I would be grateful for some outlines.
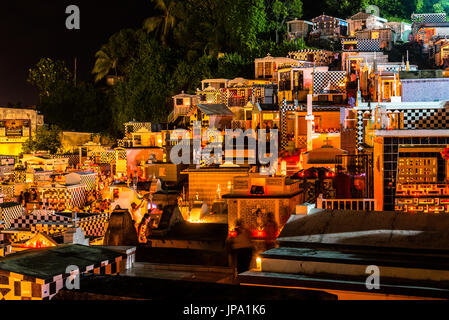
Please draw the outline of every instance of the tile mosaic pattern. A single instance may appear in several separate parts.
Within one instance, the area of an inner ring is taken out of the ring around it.
[[[4,229],[9,229],[11,225],[11,222],[16,218],[22,216],[23,212],[23,208],[20,204],[12,205],[12,204],[4,207],[3,204],[0,208],[0,220],[5,222],[4,223]]]
[[[412,18],[412,22],[417,23],[417,22],[428,23],[441,23],[446,22],[446,13],[424,13],[422,14],[413,14],[411,18]]]
[[[0,194],[3,195],[5,200],[11,200],[14,198],[15,188],[13,184],[9,185],[0,185]]]
[[[332,89],[335,93],[344,94],[346,91],[346,86],[341,86],[346,78],[346,71],[332,71],[320,72],[316,71],[318,72],[314,72],[313,83],[313,88],[314,94],[322,94],[324,89],[330,85]]]
[[[123,260],[127,259],[127,255],[122,255],[112,260],[107,260],[84,267],[83,266],[79,272],[75,271],[70,274],[60,274],[47,279],[42,279],[30,276],[4,270],[0,270],[0,300],[49,300],[55,296],[62,288],[63,290],[67,278],[79,274],[88,274],[115,275],[120,272],[120,265]]]
[[[96,185],[97,175],[96,173],[91,173],[93,174],[84,174],[80,175],[81,181],[81,183],[85,185],[87,191],[91,191],[96,189]]]
[[[404,113],[404,129],[443,129],[448,128],[449,120],[449,109],[444,108],[442,109],[416,109],[406,110]]]
[[[449,105],[442,108],[424,109],[408,109],[404,110],[396,109],[390,109],[391,112],[403,112],[404,125],[404,129],[414,130],[415,129],[445,129],[449,128]],[[358,149],[362,150],[361,144],[363,144],[365,131],[363,118],[367,115],[371,115],[371,112],[362,110],[358,110],[357,115],[357,139]]]
[[[24,170],[16,170],[15,169],[13,178],[15,183],[25,183],[26,181],[26,171]]]
[[[74,225],[74,220],[70,217],[49,211],[45,212],[34,212],[28,215],[22,215],[14,219],[11,224],[11,228],[16,229],[29,229],[32,231],[40,231],[50,235],[59,232],[64,232],[69,227]],[[109,218],[107,212],[102,214],[93,214],[82,217],[78,217],[77,225],[83,229],[86,237],[100,237],[104,236]]]
[[[280,109],[281,113],[280,126],[281,143],[280,144],[282,149],[286,149],[288,145],[287,136],[287,112],[290,111],[296,111],[298,107],[296,104],[290,105],[287,102],[285,98],[284,98],[281,105]]]
[[[83,183],[83,185],[73,186],[65,188],[46,188],[43,190],[38,191],[40,192],[44,191],[43,196],[44,210],[46,204],[55,203],[61,203],[61,199],[67,207],[73,206],[75,207],[82,208],[86,201],[86,187]]]
[[[309,59],[312,54],[313,57],[313,62],[318,66],[327,66],[333,62],[334,61],[334,57],[333,52],[320,50],[306,49],[302,50],[293,52],[289,52],[289,57],[296,60],[306,61],[310,61]]]
[[[394,211],[395,207],[396,188],[397,178],[397,168],[399,156],[399,145],[445,145],[449,144],[449,137],[385,137],[384,140],[384,211]],[[441,156],[437,157],[440,159],[438,164],[439,172],[438,176],[441,180],[444,167]],[[430,153],[424,153],[420,155],[413,154],[416,156],[428,157]]]
[[[66,155],[62,154],[53,154],[55,155],[50,155],[51,158],[56,159],[68,158],[68,162],[69,166],[76,166],[78,163],[79,165],[80,159],[79,154],[70,154]]]
[[[130,122],[124,124],[125,128],[125,135],[127,135],[130,133],[135,132],[143,128],[145,128],[150,131],[151,131],[151,123],[147,122]],[[131,129],[128,127],[132,127],[132,131],[128,130]]]
[[[380,44],[380,39],[345,39],[343,40],[342,41],[342,51],[349,51],[368,52],[377,52],[381,51]],[[345,50],[344,47],[344,42],[348,42],[346,41],[356,41],[357,43],[357,49],[355,50]]]

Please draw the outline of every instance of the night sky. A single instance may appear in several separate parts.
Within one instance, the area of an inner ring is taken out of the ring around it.
[[[26,80],[29,68],[37,63],[41,57],[47,57],[65,60],[68,67],[73,71],[74,60],[77,56],[78,64],[78,78],[82,80],[93,79],[90,73],[93,67],[95,52],[106,42],[111,35],[123,28],[140,28],[145,18],[151,15],[151,6],[149,0],[124,0],[120,1],[104,0],[18,0],[8,1],[2,0],[0,6],[0,105],[5,105],[9,102],[14,103],[20,102],[24,105],[35,105],[38,101],[37,91]],[[68,16],[65,12],[69,4],[79,5],[81,19],[80,30],[66,30],[65,21]]]
[[[140,28],[145,18],[151,15],[152,7],[149,0],[35,0],[1,0],[0,8],[0,105],[5,105],[9,102],[14,104],[19,102],[25,105],[35,105],[38,101],[37,91],[26,80],[29,68],[33,66],[43,57],[65,60],[68,67],[73,71],[75,56],[78,61],[78,80],[92,80],[91,71],[93,67],[95,53],[108,39],[111,35],[123,28]],[[81,13],[81,30],[67,30],[64,23],[69,15],[65,13],[67,5],[78,5]],[[314,6],[307,0],[304,2],[304,17],[309,18],[314,16],[317,2],[324,2],[324,0],[314,0]]]

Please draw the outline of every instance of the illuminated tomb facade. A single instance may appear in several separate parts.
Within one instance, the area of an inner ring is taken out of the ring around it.
[[[234,176],[232,192],[224,195],[223,198],[227,200],[228,210],[228,221],[229,229],[232,234],[237,220],[241,219],[251,230],[254,238],[265,238],[265,233],[264,229],[268,214],[272,214],[275,221],[280,228],[285,224],[290,216],[295,210],[297,204],[303,202],[304,196],[299,180],[291,180],[285,177],[279,176],[271,177],[254,173],[250,173],[245,176]]]

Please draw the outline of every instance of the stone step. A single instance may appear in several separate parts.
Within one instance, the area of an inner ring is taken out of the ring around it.
[[[361,278],[341,277],[326,277],[322,275],[309,275],[287,274],[271,272],[248,271],[243,273],[239,274],[239,280],[241,284],[283,287],[295,288],[314,289],[326,291],[338,295],[339,299],[359,299],[363,297],[366,299],[373,299],[373,295],[380,299],[421,299],[425,298],[436,299],[449,299],[449,289],[439,287],[438,283],[409,282],[401,283],[396,282],[390,279],[381,279],[379,289],[369,290],[366,285],[365,280]]]
[[[134,267],[149,270],[167,270],[174,271],[209,272],[220,273],[233,274],[234,270],[230,267],[216,266],[206,266],[175,264],[165,264],[155,263],[137,262]]]
[[[413,255],[408,253],[405,254],[398,252],[357,251],[340,249],[332,250],[309,248],[278,247],[264,252],[260,255],[264,259],[304,261],[322,262],[346,264],[359,264],[409,268],[419,268],[436,270],[449,271],[449,254],[417,254]]]
[[[261,254],[261,267],[263,272],[271,272],[289,274],[323,274],[341,276],[358,276],[367,277],[367,266],[378,266],[381,278],[406,279],[417,281],[440,281],[449,288],[449,256],[445,255],[436,256],[432,255],[415,255],[395,253],[390,254],[386,253],[357,252],[338,250],[322,250],[303,248],[289,248],[282,247],[272,249]]]
[[[368,252],[380,254],[395,254],[399,253],[405,255],[440,255],[449,257],[449,250],[441,249],[417,248],[398,247],[382,245],[378,243],[376,245],[368,244],[364,245],[360,244],[350,244],[344,243],[344,236],[341,237],[342,241],[338,243],[339,239],[335,240],[335,238],[328,235],[311,235],[309,236],[303,236],[291,238],[279,238],[276,242],[280,247],[301,248],[324,250],[329,250],[333,251],[338,250],[346,251],[349,250],[355,252]]]

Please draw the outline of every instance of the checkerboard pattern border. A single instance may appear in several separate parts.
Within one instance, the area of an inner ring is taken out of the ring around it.
[[[24,211],[23,212],[23,207],[19,204],[13,206],[2,208],[0,208],[0,220],[4,221],[4,229],[8,229],[10,228],[13,221],[17,218],[23,215]]]
[[[412,130],[425,129],[445,129],[449,128],[449,106],[440,108],[405,109],[387,109],[393,113],[398,113],[403,112],[403,123],[404,129]],[[367,114],[371,116],[371,112],[366,110],[357,110],[357,141],[358,149],[362,150],[361,146],[364,140],[365,130],[363,117]]]
[[[145,128],[150,131],[152,130],[152,124],[149,122],[129,122],[124,124],[125,128],[125,135],[136,132],[141,129],[144,128]],[[129,132],[129,126],[132,126],[132,132]]]
[[[91,191],[96,189],[97,174],[95,173],[91,173],[93,174],[82,174],[80,175],[81,181],[81,183],[85,185],[86,187],[86,191]]]
[[[411,18],[413,23],[442,23],[446,22],[446,13],[424,13],[422,14],[412,14]]]
[[[45,203],[53,202],[54,199],[58,201],[63,200],[66,206],[72,206],[76,207],[81,208],[83,207],[86,201],[86,186],[83,184],[78,186],[68,187],[64,189],[62,188],[45,188],[44,190],[43,202],[45,206]],[[39,192],[42,192],[40,189]]]
[[[281,105],[280,109],[281,117],[280,121],[281,123],[280,127],[281,133],[280,131],[281,137],[281,149],[285,150],[286,149],[288,145],[287,136],[287,112],[292,111],[296,111],[298,107],[296,103],[292,105],[288,104],[285,98],[284,98]]]
[[[289,52],[288,55],[291,58],[297,60],[305,61],[309,61],[309,55],[313,53],[313,59],[316,66],[327,66],[333,62],[335,58],[334,53],[330,51],[318,50],[309,49],[306,49],[297,51],[291,52]]]
[[[404,129],[445,129],[449,127],[449,109],[445,108],[441,108],[439,109],[410,109],[404,111]],[[392,111],[395,112],[395,110]]]
[[[344,39],[341,41],[342,47],[342,51],[348,52],[347,51],[368,52],[380,52],[381,50],[381,44],[380,39]],[[357,42],[357,49],[351,50],[345,50],[344,47],[344,43],[349,41],[352,41]]]
[[[334,87],[336,93],[341,94],[346,93],[346,86],[341,87],[340,85],[345,82],[346,76],[346,71],[331,71],[319,72],[317,71],[313,73],[313,90],[314,94],[322,94],[323,91],[329,84]]]
[[[127,254],[118,254],[118,256],[114,259],[107,260],[83,267],[79,270],[72,271],[70,274],[66,273],[57,275],[46,279],[37,278],[4,270],[0,270],[0,300],[51,300],[60,290],[64,288],[67,278],[81,274],[117,275],[119,273],[124,262],[127,258]]]
[[[17,229],[27,229],[33,231],[40,231],[50,235],[54,233],[63,232],[75,224],[73,219],[50,211],[45,211],[43,212],[34,212],[29,215],[22,215],[14,219],[11,224],[10,228]],[[103,213],[101,214],[94,214],[84,217],[78,218],[77,225],[83,229],[86,237],[100,237],[104,236],[109,218],[108,213]]]

